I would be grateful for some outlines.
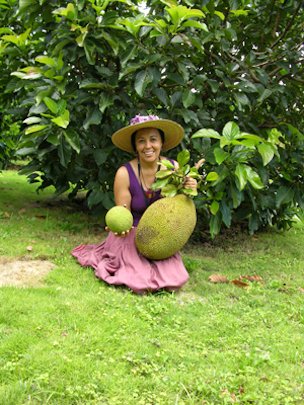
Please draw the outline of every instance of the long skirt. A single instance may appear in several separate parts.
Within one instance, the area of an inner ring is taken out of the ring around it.
[[[72,254],[82,266],[92,266],[96,276],[111,285],[123,285],[140,294],[147,292],[154,292],[161,289],[176,290],[186,283],[189,277],[182,261],[181,255],[177,253],[169,258],[162,260],[150,260],[141,255],[138,251],[135,244],[135,234],[136,230],[134,227],[126,237],[119,237],[110,232],[106,239],[99,244],[81,245],[73,249]]]

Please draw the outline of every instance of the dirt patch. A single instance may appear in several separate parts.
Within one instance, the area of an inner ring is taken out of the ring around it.
[[[4,286],[27,287],[39,287],[43,286],[43,282],[44,278],[55,266],[54,264],[48,261],[44,260],[18,260],[12,261],[1,258],[0,261],[0,287]]]

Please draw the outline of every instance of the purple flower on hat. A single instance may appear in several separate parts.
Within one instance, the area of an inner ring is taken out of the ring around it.
[[[149,121],[155,120],[159,120],[160,118],[158,116],[154,115],[142,116],[139,114],[138,114],[130,120],[130,125],[132,125]]]

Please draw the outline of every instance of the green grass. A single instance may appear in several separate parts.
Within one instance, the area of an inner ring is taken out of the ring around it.
[[[60,201],[52,199],[52,190],[36,195],[34,186],[27,184],[25,178],[12,171],[0,172],[0,258],[47,259],[56,264],[56,268],[47,276],[44,286],[39,288],[0,287],[0,403],[5,405],[30,404],[140,404],[144,405],[169,404],[304,404],[304,280],[304,228],[300,223],[288,232],[280,233],[273,231],[252,236],[237,233],[228,239],[221,237],[211,242],[186,247],[182,253],[191,279],[181,292],[138,296],[122,288],[113,288],[96,279],[91,269],[80,267],[70,255],[71,248],[81,243],[96,243],[105,237],[99,219],[91,217],[66,200]],[[240,288],[232,284],[211,284],[207,278],[214,273],[224,274],[231,280],[242,275],[257,274],[263,278],[263,283],[250,283],[249,288]],[[33,247],[32,251],[26,250],[29,245]]]

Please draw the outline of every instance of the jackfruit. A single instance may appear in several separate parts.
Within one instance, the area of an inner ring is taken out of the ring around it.
[[[131,212],[126,208],[122,206],[113,206],[107,213],[105,217],[105,222],[107,226],[112,232],[117,233],[121,233],[130,230],[133,224],[133,216]]]
[[[196,210],[194,202],[188,197],[182,194],[179,194],[173,197],[166,197],[156,201],[147,208],[140,220],[136,230],[135,244],[139,252],[148,259],[157,260],[165,259],[173,255],[181,249],[186,243],[190,237],[196,225]]]

